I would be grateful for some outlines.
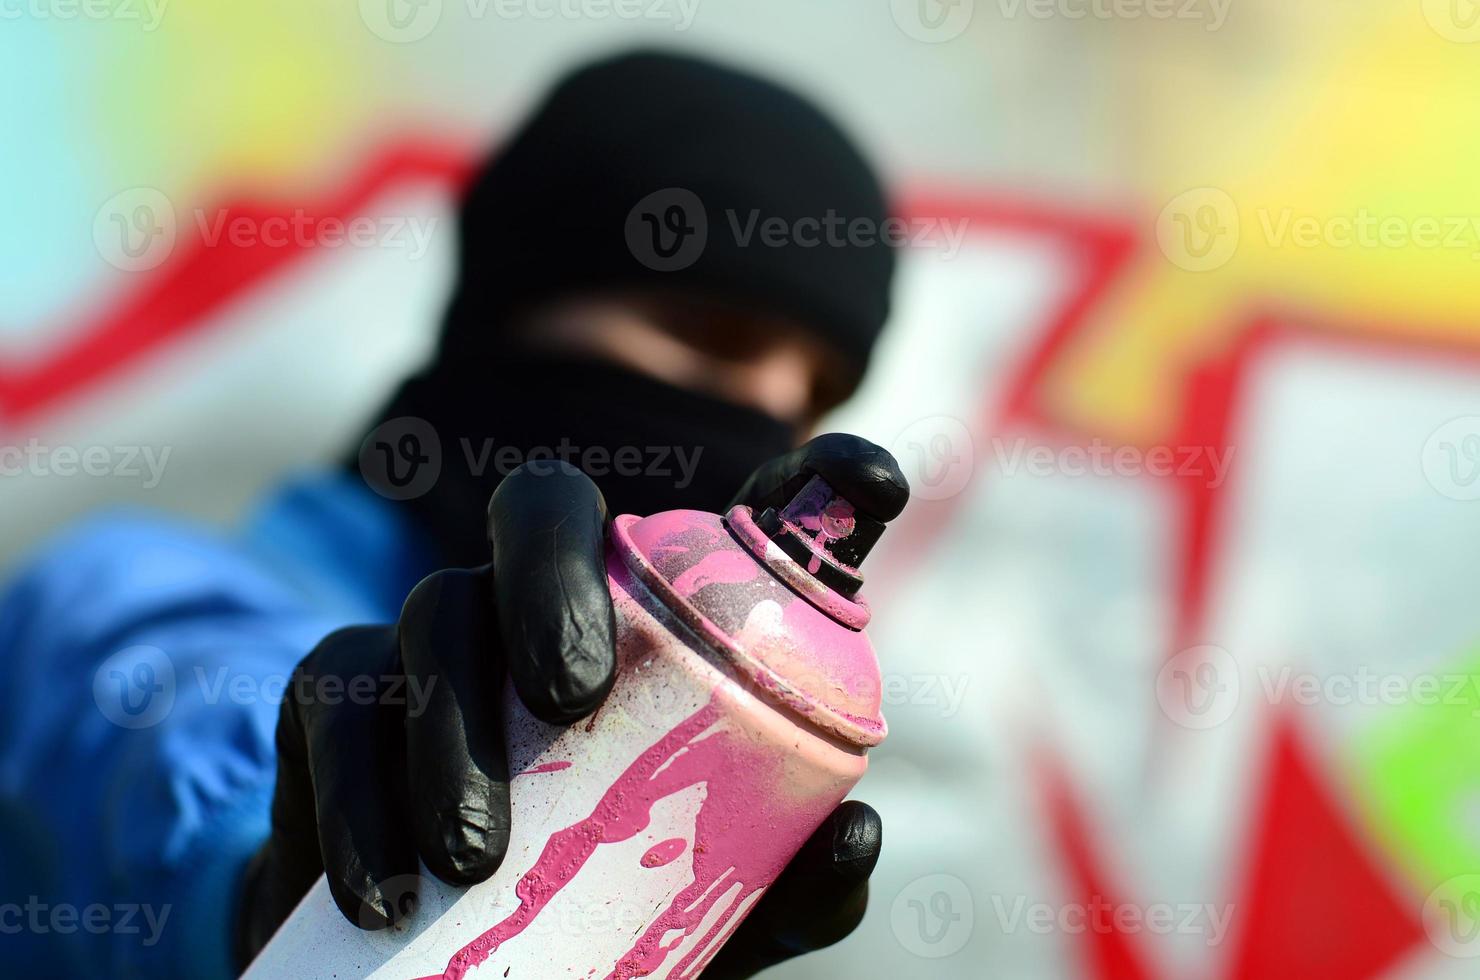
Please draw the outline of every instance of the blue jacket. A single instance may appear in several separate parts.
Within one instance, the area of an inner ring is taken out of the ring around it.
[[[408,591],[435,564],[431,548],[396,509],[346,472],[299,480],[278,494],[237,533],[225,535],[136,513],[92,518],[49,544],[0,595],[0,945],[0,973],[17,976],[230,977],[230,928],[237,883],[245,861],[266,838],[275,767],[273,735],[285,681],[298,661],[326,634],[346,624],[393,622]]]

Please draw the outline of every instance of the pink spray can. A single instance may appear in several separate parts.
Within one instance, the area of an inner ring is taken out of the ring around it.
[[[422,874],[418,910],[392,930],[364,933],[342,919],[322,878],[248,970],[248,977],[505,978],[516,980],[696,977],[805,841],[864,775],[867,749],[884,739],[879,666],[864,629],[869,619],[857,567],[884,529],[814,476],[781,512],[736,506],[724,516],[686,510],[614,519],[606,565],[617,621],[618,669],[614,689],[596,713],[564,729],[530,717],[510,687],[506,690],[513,837],[504,863],[491,879],[466,890]]]

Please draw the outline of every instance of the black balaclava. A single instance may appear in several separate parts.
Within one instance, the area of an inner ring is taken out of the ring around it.
[[[886,317],[894,256],[880,236],[888,213],[878,180],[859,152],[831,120],[798,95],[755,76],[689,57],[643,51],[597,62],[560,81],[507,147],[476,177],[460,210],[458,275],[435,363],[401,387],[366,443],[394,435],[397,446],[371,452],[360,469],[373,487],[406,501],[451,564],[477,564],[487,559],[482,520],[488,498],[511,462],[550,452],[588,470],[615,513],[648,513],[679,506],[718,511],[754,467],[793,446],[799,433],[764,413],[663,383],[607,363],[522,349],[509,330],[520,314],[554,300],[621,291],[675,292],[797,322],[836,354],[841,375],[857,381]],[[440,446],[438,478],[407,497],[372,459],[415,447],[404,436],[431,428]],[[785,229],[779,243],[766,227]]]

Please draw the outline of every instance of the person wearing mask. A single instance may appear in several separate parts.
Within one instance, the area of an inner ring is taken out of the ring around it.
[[[245,967],[321,873],[342,913],[364,929],[387,928],[411,909],[418,861],[450,884],[475,884],[496,871],[509,841],[509,792],[499,692],[506,675],[533,715],[565,725],[594,711],[614,681],[614,623],[602,556],[610,516],[683,507],[719,511],[733,500],[761,507],[783,503],[813,473],[884,522],[904,508],[909,489],[890,454],[859,438],[831,433],[799,445],[816,420],[855,389],[886,316],[894,257],[877,236],[755,237],[745,227],[776,218],[790,228],[885,221],[885,201],[875,174],[837,126],[802,97],[749,74],[689,57],[641,51],[597,62],[566,77],[473,182],[460,210],[458,276],[434,361],[399,387],[347,465],[287,484],[237,533],[223,535],[148,516],[103,515],[62,534],[0,596],[0,655],[11,675],[0,696],[0,895],[38,907],[106,908],[103,929],[15,929],[15,966],[31,975],[226,976]],[[883,832],[876,812],[850,800],[817,831],[705,973],[733,979],[844,938],[861,919]],[[325,697],[366,683],[375,697]]]

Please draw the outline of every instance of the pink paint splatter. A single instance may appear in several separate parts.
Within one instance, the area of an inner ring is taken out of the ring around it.
[[[856,521],[853,506],[847,501],[841,498],[834,498],[819,515],[803,519],[803,524],[810,530],[815,530],[821,542],[846,539],[855,531]]]
[[[493,955],[502,944],[522,933],[581,869],[600,845],[627,841],[648,827],[655,804],[692,786],[704,784],[708,790],[696,818],[693,879],[616,963],[605,980],[629,980],[657,972],[676,948],[693,935],[722,898],[730,902],[703,937],[669,973],[674,978],[693,978],[704,966],[721,931],[736,925],[735,911],[772,881],[786,862],[775,842],[788,837],[798,845],[838,801],[830,799],[799,801],[778,799],[756,788],[774,784],[779,751],[721,729],[710,731],[722,717],[722,706],[714,699],[645,751],[610,786],[589,817],[550,836],[538,860],[514,887],[520,903],[515,911],[458,951],[449,961],[442,980],[459,980]],[[642,858],[645,866],[653,853],[683,841],[664,841]]]
[[[646,852],[640,861],[644,868],[655,868],[667,865],[680,856],[687,847],[687,842],[682,838],[671,838],[655,845]]]
[[[534,775],[562,771],[571,767],[572,763],[569,761],[556,761],[539,765],[526,770],[518,775]]]

